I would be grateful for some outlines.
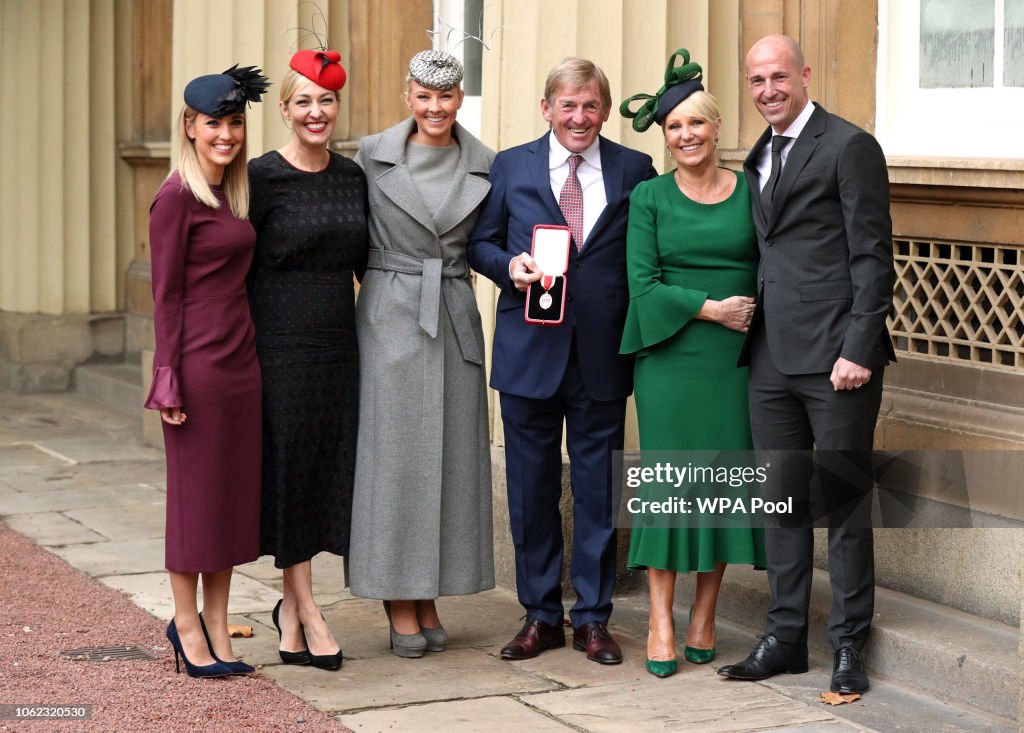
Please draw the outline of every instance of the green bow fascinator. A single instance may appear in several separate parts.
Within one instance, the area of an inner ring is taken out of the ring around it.
[[[632,127],[639,132],[644,132],[655,122],[662,124],[666,116],[682,101],[695,92],[705,90],[701,83],[702,75],[702,67],[696,62],[691,62],[688,50],[681,47],[669,57],[664,76],[665,82],[655,95],[640,93],[632,96],[622,102],[619,108],[620,115],[632,119]],[[635,111],[630,110],[630,105],[636,101],[643,101],[642,105]],[[682,63],[677,66],[677,59],[681,59]]]

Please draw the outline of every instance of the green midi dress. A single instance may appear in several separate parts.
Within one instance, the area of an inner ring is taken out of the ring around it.
[[[734,192],[721,203],[701,204],[683,196],[670,172],[637,186],[631,196],[627,251],[630,303],[620,352],[636,354],[635,393],[642,460],[653,451],[749,451],[752,447],[747,398],[747,369],[735,366],[745,334],[695,317],[707,299],[722,300],[733,295],[754,296],[757,265],[755,234],[746,179],[738,174]],[[753,527],[672,526],[637,513],[632,528],[628,567],[635,569],[649,567],[679,571],[711,572],[717,562],[765,566],[763,530]]]

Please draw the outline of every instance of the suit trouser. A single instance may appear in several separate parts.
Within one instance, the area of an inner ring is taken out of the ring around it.
[[[559,504],[561,496],[561,443],[563,419],[569,456],[574,521],[570,575],[578,599],[569,614],[574,627],[593,621],[607,622],[612,609],[611,599],[615,578],[616,543],[612,483],[612,452],[623,448],[626,399],[605,401],[590,399],[585,390],[574,345],[562,382],[553,396],[543,400],[500,394],[505,443],[507,488],[511,531],[515,550],[518,598],[530,616],[556,626],[562,623],[561,575],[563,552],[563,534]]]
[[[874,369],[870,381],[859,389],[835,391],[827,373],[787,376],[775,369],[763,329],[758,329],[752,340],[749,397],[753,441],[759,464],[766,460],[774,461],[765,490],[769,496],[793,496],[795,513],[810,506],[811,448],[815,448],[824,507],[829,517],[828,542],[829,571],[833,600],[826,634],[834,649],[847,644],[861,650],[869,634],[874,602],[874,568],[873,535],[870,523],[870,502],[873,479],[871,451],[881,397],[884,368]],[[798,517],[792,526],[765,529],[767,570],[773,600],[767,614],[766,631],[787,643],[806,644],[813,561],[813,530]]]

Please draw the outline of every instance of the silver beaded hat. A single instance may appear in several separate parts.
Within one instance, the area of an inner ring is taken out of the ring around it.
[[[409,76],[420,85],[429,89],[442,90],[447,90],[459,84],[463,77],[463,66],[459,60],[447,52],[434,50],[419,51],[409,62]]]

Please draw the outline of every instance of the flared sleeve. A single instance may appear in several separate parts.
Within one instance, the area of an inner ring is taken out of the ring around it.
[[[190,225],[188,201],[194,198],[188,190],[181,191],[177,175],[167,180],[158,193],[151,207],[149,229],[151,253],[152,286],[154,298],[154,316],[155,348],[152,386],[144,406],[150,410],[184,406],[179,368],[182,344],[183,308],[185,265]]]
[[[676,334],[701,311],[709,293],[679,286],[666,284],[663,280],[659,251],[658,226],[658,205],[655,186],[659,178],[638,185],[631,194],[627,236],[627,270],[630,301],[620,349],[621,354],[635,353],[660,343]]]

